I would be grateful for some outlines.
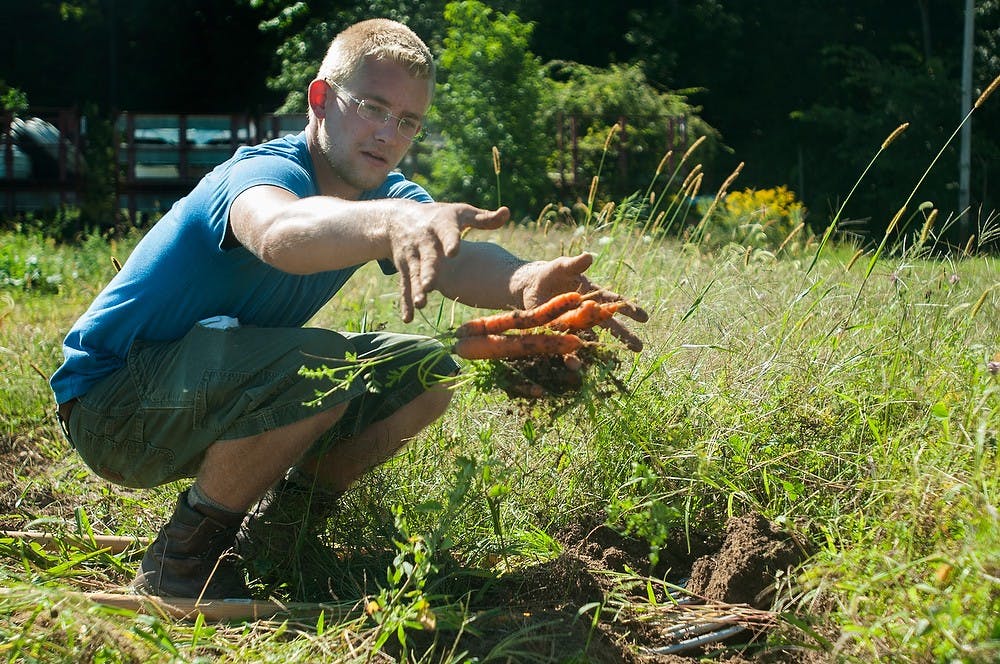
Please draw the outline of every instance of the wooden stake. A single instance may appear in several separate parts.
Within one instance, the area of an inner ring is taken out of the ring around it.
[[[142,595],[131,595],[101,592],[79,593],[83,598],[96,603],[146,614],[165,616],[180,620],[195,620],[200,613],[209,622],[298,618],[316,618],[323,612],[335,619],[346,617],[350,609],[333,604],[299,602],[285,604],[272,601],[241,599],[208,599],[161,597]]]
[[[0,531],[0,539],[10,538],[26,542],[34,542],[49,550],[58,550],[61,544],[70,544],[77,548],[92,549],[108,549],[111,554],[118,554],[130,549],[136,549],[145,548],[152,541],[148,538],[105,535],[94,535],[92,542],[89,537],[66,533],[55,534],[38,531]]]

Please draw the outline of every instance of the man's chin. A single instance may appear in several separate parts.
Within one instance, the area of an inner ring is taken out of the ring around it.
[[[356,175],[352,184],[364,190],[369,190],[377,188],[383,184],[391,169],[386,168],[376,170],[368,169],[365,173]]]

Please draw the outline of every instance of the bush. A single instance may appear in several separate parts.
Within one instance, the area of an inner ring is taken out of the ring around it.
[[[547,66],[549,95],[543,107],[544,125],[562,134],[567,142],[570,138],[569,118],[576,119],[576,172],[573,173],[572,145],[554,146],[548,157],[548,169],[554,172],[565,171],[570,185],[563,197],[586,199],[592,178],[600,173],[600,195],[608,200],[616,200],[645,189],[667,151],[674,150],[673,158],[663,165],[668,173],[678,164],[684,151],[701,135],[708,137],[693,160],[707,167],[719,146],[719,133],[698,116],[699,109],[689,104],[684,94],[661,92],[648,82],[640,65],[613,65],[604,69],[568,62],[555,61]],[[613,127],[624,119],[622,130],[609,140]]]
[[[806,215],[805,207],[785,185],[777,187],[757,190],[748,188],[740,192],[729,193],[716,208],[716,212],[709,221],[708,229],[718,241],[729,241],[761,248],[777,248],[794,232],[800,232]]]
[[[545,157],[553,140],[541,123],[539,113],[543,81],[540,62],[528,49],[532,26],[521,21],[516,15],[495,12],[476,0],[448,3],[445,13],[448,26],[440,59],[440,86],[431,117],[433,124],[440,128],[443,144],[435,151],[432,172],[433,190],[437,198],[467,201],[480,206],[509,205],[516,215],[527,215],[536,209],[542,193],[548,189],[545,173]],[[493,153],[494,146],[498,149],[501,173],[499,191]]]

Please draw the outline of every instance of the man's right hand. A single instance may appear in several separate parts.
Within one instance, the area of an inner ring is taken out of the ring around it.
[[[401,294],[400,305],[402,321],[409,322],[413,319],[415,309],[421,308],[426,304],[428,292],[432,290],[444,260],[457,254],[459,250],[463,233],[468,229],[492,230],[502,226],[511,218],[508,207],[501,207],[496,210],[485,210],[462,203],[429,203],[406,207],[406,213],[392,216],[389,221],[388,238],[390,243],[392,260],[399,272]]]

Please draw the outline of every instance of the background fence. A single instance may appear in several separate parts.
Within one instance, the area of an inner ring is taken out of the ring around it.
[[[139,213],[161,213],[183,196],[209,171],[230,157],[240,146],[257,144],[282,135],[299,132],[306,126],[306,114],[265,114],[257,117],[246,114],[160,114],[123,112],[115,119],[113,140],[114,192],[118,203],[115,209],[125,212],[133,222]],[[33,109],[29,119],[0,114],[0,214],[11,218],[19,214],[80,204],[87,184],[87,120],[74,109]],[[593,119],[560,114],[552,131],[559,159],[550,175],[555,191],[564,197],[578,196],[589,186],[590,171],[581,161],[580,127]],[[686,131],[685,117],[677,117],[661,122],[665,146],[683,147]],[[634,166],[628,149],[617,149],[609,169],[623,179]],[[416,161],[432,158],[433,149],[425,144],[412,151],[403,167],[412,167]],[[627,118],[620,117],[621,143],[632,129]]]

